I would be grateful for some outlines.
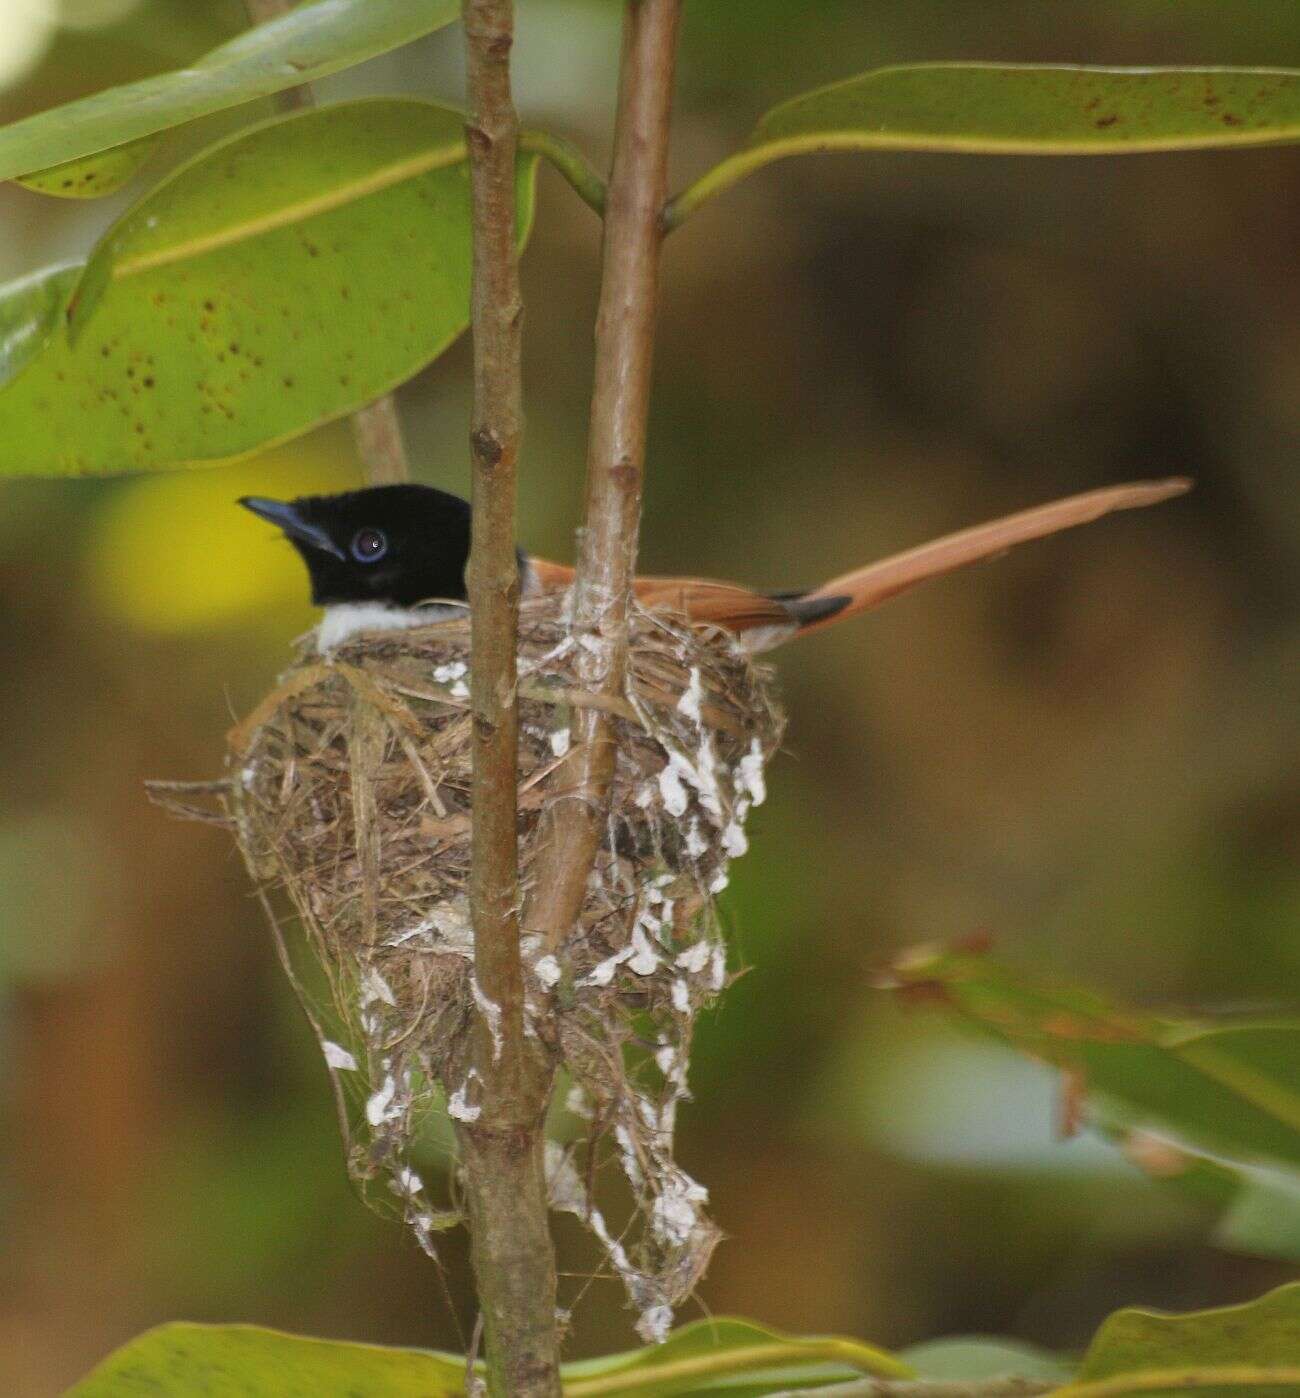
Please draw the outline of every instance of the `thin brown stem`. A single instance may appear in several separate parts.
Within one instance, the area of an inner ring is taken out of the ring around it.
[[[470,440],[472,463],[472,543],[467,575],[471,619],[472,801],[471,916],[475,940],[475,977],[479,1019],[472,1059],[482,1088],[477,1119],[456,1123],[475,1272],[483,1319],[490,1390],[523,1398],[559,1395],[556,1278],[543,1175],[544,1121],[553,1067],[537,1040],[525,1038],[523,974],[520,949],[517,819],[517,632],[520,579],[515,543],[516,474],[522,427],[521,337],[523,316],[515,238],[515,177],[518,125],[511,94],[509,58],[513,39],[513,0],[463,0],[470,108],[466,129],[470,166],[473,239],[472,302],[474,401]]]
[[[245,8],[253,24],[261,24],[280,17],[296,7],[297,0],[245,0]],[[303,90],[299,88],[292,91],[299,92]]]
[[[628,612],[637,553],[654,337],[662,210],[667,184],[668,141],[676,47],[682,0],[628,0],[613,159],[606,201],[601,292],[596,327],[596,360],[588,451],[586,524],[581,537],[574,589],[573,631],[579,642],[578,664],[581,681],[598,694],[621,695],[627,658]],[[611,719],[598,709],[575,713],[571,754],[558,785],[565,791],[544,809],[540,834],[543,842],[536,891],[524,918],[529,931],[541,931],[551,947],[564,937],[580,910],[604,825],[604,808],[613,771],[614,754]]]
[[[373,485],[397,483],[409,480],[410,471],[393,394],[387,394],[353,414],[351,420],[355,445],[368,482]],[[244,0],[246,11],[253,25],[275,20],[295,8],[295,0]],[[314,96],[310,84],[303,84],[277,93],[273,101],[283,112],[314,105]]]
[[[389,393],[352,414],[351,423],[354,441],[369,484],[376,485],[404,483],[410,479],[410,470],[394,395]]]

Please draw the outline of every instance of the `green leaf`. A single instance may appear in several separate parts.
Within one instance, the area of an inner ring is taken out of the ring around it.
[[[68,1392],[68,1398],[132,1398],[136,1395],[167,1395],[172,1398],[245,1398],[250,1394],[275,1394],[279,1398],[457,1398],[464,1393],[465,1363],[460,1357],[432,1352],[311,1339],[246,1325],[218,1326],[174,1322],[149,1331],[120,1348]]]
[[[709,197],[755,169],[786,156],[834,150],[908,150],[1051,155],[1108,154],[1269,144],[1300,140],[1300,70],[1227,68],[1180,69],[933,63],[877,69],[793,98],[764,114],[746,146],[697,181],[670,203],[665,221],[675,227]]]
[[[185,68],[106,90],[0,128],[0,180],[25,176],[45,187],[52,178],[61,188],[46,191],[68,193],[52,168],[83,159],[221,110],[315,80],[391,50],[451,23],[461,14],[459,0],[309,0],[283,16],[242,33]]]
[[[1292,1283],[1245,1304],[1173,1316],[1131,1307],[1113,1314],[1101,1326],[1086,1355],[1077,1382],[1061,1390],[1061,1397],[1099,1398],[1131,1392],[1163,1396],[1195,1392],[1199,1398],[1241,1398],[1246,1392],[1264,1398],[1269,1394],[1300,1391],[1300,1283]],[[1160,1385],[1160,1374],[1171,1376],[1167,1385]]]
[[[1106,1136],[1121,1147],[1128,1159],[1155,1179],[1173,1184],[1189,1194],[1213,1206],[1220,1214],[1212,1238],[1224,1249],[1300,1263],[1300,1171],[1272,1165],[1264,1166],[1209,1153],[1172,1132],[1153,1134],[1143,1126],[1143,1118],[1113,1098],[1098,1098],[1093,1101],[1092,1122]]]
[[[1225,1249],[1300,1263],[1300,1176],[1254,1170],[1242,1170],[1235,1194],[1216,1227],[1214,1237],[1217,1244]]]
[[[1300,1166],[1300,1022],[1243,1023],[1215,1028],[1124,1010],[1087,991],[1043,986],[1020,977],[982,955],[928,950],[905,958],[893,968],[890,983],[905,996],[941,1005],[959,1020],[1029,1054],[1064,1068],[1088,1096],[1099,1099],[1103,1114],[1117,1108],[1134,1129],[1168,1133],[1213,1156],[1250,1163],[1273,1161],[1293,1172]]]
[[[0,474],[98,474],[230,461],[354,410],[408,378],[447,347],[468,325],[470,266],[468,180],[461,113],[416,100],[374,99],[292,113],[242,131],[183,165],[112,227],[94,252],[71,299],[72,336],[56,336],[0,393]],[[42,302],[27,283],[0,293],[0,318],[17,344],[46,332],[53,288]],[[518,218],[521,242],[531,225],[536,157],[523,156],[519,165]]]
[[[444,1353],[308,1339],[252,1326],[212,1326],[176,1323],[153,1329],[119,1349],[69,1392],[68,1398],[118,1398],[165,1393],[170,1398],[239,1398],[251,1393],[274,1393],[279,1398],[446,1398],[464,1392],[465,1360]],[[631,1395],[646,1398],[723,1393],[736,1398],[852,1378],[862,1373],[907,1377],[909,1368],[884,1352],[852,1340],[833,1337],[795,1338],[740,1320],[700,1321],[680,1328],[662,1345],[563,1366],[565,1398],[596,1398],[600,1395]]]
[[[155,150],[158,140],[151,136],[17,177],[17,182],[32,190],[57,197],[76,199],[91,199],[114,193],[131,179]]]
[[[82,275],[82,264],[69,264],[39,271],[0,289],[0,383],[8,381],[29,363],[46,345],[59,327],[73,289]]]
[[[886,1377],[909,1377],[910,1367],[885,1352],[854,1340],[836,1337],[793,1337],[741,1320],[720,1318],[691,1323],[678,1329],[661,1345],[569,1365],[564,1368],[566,1398],[597,1398],[602,1395],[634,1395],[638,1398],[670,1398],[674,1395],[773,1393],[808,1382],[829,1382],[863,1373]],[[738,1388],[724,1382],[744,1374],[748,1379]]]
[[[752,147],[791,142],[805,149],[861,146],[1010,153],[1110,153],[1277,143],[1300,139],[1300,71],[1278,69],[1168,69],[939,63],[881,69],[799,96],[776,107],[761,119],[750,141]]]
[[[964,1381],[987,1380],[1008,1377],[1064,1382],[1074,1375],[1075,1367],[1037,1347],[1005,1340],[982,1337],[954,1337],[926,1342],[910,1347],[900,1355],[912,1368],[918,1378],[939,1380]]]

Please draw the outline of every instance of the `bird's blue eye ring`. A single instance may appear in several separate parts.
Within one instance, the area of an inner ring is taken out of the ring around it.
[[[388,550],[388,540],[384,532],[371,526],[358,531],[351,541],[350,550],[354,560],[363,563],[373,563],[384,557]]]

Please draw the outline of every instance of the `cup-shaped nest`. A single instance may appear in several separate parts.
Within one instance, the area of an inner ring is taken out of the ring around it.
[[[769,678],[725,636],[662,613],[634,612],[625,692],[613,700],[586,692],[562,598],[526,601],[520,615],[519,860],[525,908],[537,878],[542,807],[570,789],[570,725],[575,709],[596,703],[611,713],[617,752],[605,836],[579,917],[571,928],[526,931],[526,1027],[565,1065],[575,1085],[569,1104],[591,1122],[590,1145],[607,1134],[636,1197],[640,1226],[616,1240],[583,1189],[572,1146],[551,1151],[552,1203],[579,1214],[600,1238],[641,1314],[643,1334],[659,1335],[703,1268],[717,1235],[699,1208],[706,1194],[672,1160],[675,1105],[683,1096],[693,1018],[727,983],[726,955],[713,906],[731,859],[745,851],[745,817],[764,797],[763,772],[784,724]],[[232,737],[235,755],[226,797],[242,850],[258,883],[286,889],[330,987],[328,1011],[313,1016],[346,1113],[349,1168],[359,1180],[381,1182],[425,1246],[447,1219],[409,1163],[409,1146],[429,1108],[444,1097],[451,1116],[472,1122],[480,1111],[482,1087],[464,1050],[477,1006],[491,1027],[495,1008],[475,986],[469,909],[471,744],[468,618],[417,629],[363,634],[326,657],[307,653]]]

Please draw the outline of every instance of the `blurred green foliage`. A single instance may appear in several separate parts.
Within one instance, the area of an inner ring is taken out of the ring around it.
[[[1176,1182],[1226,1209],[1219,1235],[1224,1244],[1300,1263],[1300,1026],[1300,1019],[1233,1017],[1214,1023],[1153,1016],[1114,1004],[1093,992],[1035,983],[978,953],[923,948],[900,957],[883,981],[907,1001],[937,1004],[957,1023],[1060,1070],[1058,1118],[1062,1136],[1075,1135],[1086,1122],[1116,1142],[1131,1162],[1158,1179]],[[939,1127],[951,1114],[939,1112]]]
[[[797,1390],[846,1392],[843,1382],[862,1375],[904,1380],[934,1378],[1039,1380],[1066,1397],[1108,1379],[1107,1398],[1141,1394],[1174,1395],[1193,1390],[1219,1398],[1288,1391],[1300,1381],[1296,1341],[1300,1328],[1300,1284],[1282,1287],[1247,1304],[1177,1315],[1127,1308],[1106,1318],[1079,1365],[1022,1345],[971,1338],[917,1346],[901,1357],[836,1336],[795,1337],[722,1316],[679,1327],[661,1344],[562,1366],[564,1392],[572,1398],[761,1398]],[[467,1388],[466,1362],[461,1356],[296,1337],[254,1326],[202,1326],[174,1323],[156,1328],[116,1351],[70,1392],[77,1398],[123,1398],[163,1392],[174,1398],[238,1398],[251,1392],[271,1392],[295,1398],[458,1398]]]
[[[933,1019],[906,1017],[869,987],[872,970],[909,944],[991,928],[1004,962],[1086,983],[1158,1013],[1295,1010],[1300,896],[1295,580],[1300,549],[1300,317],[1294,271],[1300,152],[1158,155],[1115,164],[903,155],[831,157],[767,170],[676,233],[666,258],[644,549],[645,564],[792,586],[999,511],[1110,480],[1186,472],[1199,480],[1189,501],[1024,550],[780,656],[792,727],[728,904],[744,977],[700,1034],[682,1154],[727,1231],[701,1300],[790,1329],[867,1334],[895,1347],[932,1334],[987,1330],[1070,1349],[1121,1300],[1181,1308],[1242,1299],[1294,1274],[1289,1265],[1210,1241],[1218,1203],[1171,1194],[1105,1149],[1054,1145],[1047,1079],[957,1045]],[[0,521],[0,976],[5,1154],[1,1163],[0,1388],[50,1394],[125,1337],[166,1318],[243,1319],[359,1339],[463,1348],[469,1289],[461,1242],[448,1239],[442,1275],[348,1194],[322,1069],[223,833],[170,823],[142,800],[144,778],[205,776],[219,768],[223,730],[264,691],[310,618],[290,557],[229,507],[238,494],[331,489],[355,477],[346,432],[329,428],[262,461],[191,477],[5,486]],[[1153,0],[779,3],[690,0],[673,167],[680,185],[733,150],[760,111],[792,93],[883,62],[953,59],[1300,64],[1300,19],[1292,3]],[[524,543],[563,557],[580,498],[599,226],[550,174],[526,274],[529,425],[520,505]],[[107,29],[54,31],[42,62],[0,96],[4,120],[194,58],[242,26],[234,0],[145,0]],[[618,40],[610,0],[520,0],[519,84],[522,111],[600,149]],[[462,345],[400,394],[422,480],[464,489],[469,357]],[[5,186],[0,277],[82,256],[121,204],[69,207]],[[378,89],[462,98],[454,32],[322,83],[326,97]],[[572,1226],[560,1226],[577,1355],[626,1345],[620,1297]]]

